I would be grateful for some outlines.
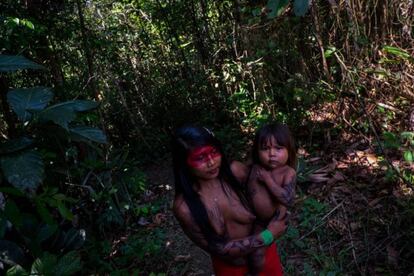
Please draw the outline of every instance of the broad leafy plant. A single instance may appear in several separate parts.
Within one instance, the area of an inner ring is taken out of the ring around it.
[[[30,88],[16,88],[7,92],[7,101],[18,120],[17,126],[18,132],[11,137],[0,137],[0,166],[1,170],[0,203],[0,261],[3,267],[8,268],[8,275],[20,274],[69,275],[77,272],[81,268],[80,257],[77,250],[81,248],[85,240],[85,230],[75,228],[73,209],[77,200],[71,197],[66,190],[62,189],[62,180],[55,177],[49,170],[59,170],[56,164],[63,160],[68,160],[67,153],[71,143],[84,143],[92,145],[91,142],[106,143],[106,137],[101,129],[84,125],[78,118],[79,113],[90,111],[98,107],[98,103],[88,100],[74,100],[52,104],[53,96],[52,89],[45,87],[34,87]],[[26,69],[39,70],[43,67],[21,56],[0,55],[0,74],[12,74],[16,71]],[[54,142],[59,147],[51,147]]]

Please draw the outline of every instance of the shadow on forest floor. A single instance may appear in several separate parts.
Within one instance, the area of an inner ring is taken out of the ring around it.
[[[163,230],[165,234],[165,240],[166,244],[165,256],[157,256],[160,258],[168,258],[168,260],[164,260],[165,264],[164,273],[168,275],[212,275],[211,263],[209,255],[195,245],[187,237],[183,232],[178,222],[173,215],[170,207],[165,214],[164,220],[160,226]],[[148,180],[152,187],[156,186],[161,187],[168,187],[162,195],[159,195],[167,202],[167,206],[171,206],[174,194],[173,188],[173,176],[171,166],[171,160],[162,161],[160,165],[156,165],[147,169],[146,172]],[[158,270],[160,267],[155,266]]]
[[[407,213],[405,207],[412,205],[412,188],[390,177],[390,172],[382,159],[372,149],[367,141],[357,139],[355,143],[343,144],[333,142],[326,151],[318,156],[305,156],[306,166],[311,167],[321,168],[305,176],[298,185],[298,195],[295,206],[295,210],[289,229],[282,239],[281,245],[283,261],[287,275],[312,275],[316,272],[320,275],[340,275],[344,274],[361,275],[382,275],[391,273],[393,275],[406,275],[411,272],[414,262],[407,258],[413,253],[406,243],[411,235],[412,228],[401,229],[401,226],[406,225],[405,219],[412,220],[414,213]]]

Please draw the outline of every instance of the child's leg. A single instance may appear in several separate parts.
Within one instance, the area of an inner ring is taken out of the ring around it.
[[[263,247],[258,249],[249,255],[248,255],[247,259],[249,271],[248,275],[259,275],[261,271],[262,272],[265,265],[266,252],[268,248],[269,247]],[[277,213],[279,213],[279,219],[285,219],[287,215],[288,212],[286,206],[285,206],[281,204],[280,203],[277,209]],[[266,229],[267,224],[266,226],[264,223],[258,223],[257,221],[254,227],[254,233],[256,234]]]
[[[252,253],[248,255],[247,259],[249,271],[248,275],[260,275],[258,274],[262,271],[265,261],[265,255],[267,247],[263,247],[256,250]],[[254,232],[255,234],[259,233],[265,229],[265,227],[256,223],[254,227]]]
[[[259,275],[261,271],[262,271],[265,263],[265,255],[267,247],[263,247],[258,249],[252,253],[248,256],[248,267],[249,271],[247,275],[251,275],[254,276]]]

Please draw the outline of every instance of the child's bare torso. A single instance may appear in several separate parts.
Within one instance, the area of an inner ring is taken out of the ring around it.
[[[286,207],[280,203],[278,199],[273,196],[270,192],[266,184],[259,180],[255,173],[255,169],[253,167],[248,185],[248,188],[254,210],[258,220],[264,224],[266,224],[275,214],[278,209],[281,213],[282,212],[286,211]],[[276,185],[283,187],[286,178],[291,168],[286,165],[281,167],[273,169],[270,173],[273,180]]]

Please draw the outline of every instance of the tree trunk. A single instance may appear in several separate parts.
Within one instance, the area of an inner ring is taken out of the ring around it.
[[[239,33],[240,19],[241,21],[239,9],[239,4],[238,0],[234,0],[233,7],[233,13],[232,11],[233,19],[233,27],[232,36],[233,40],[232,43],[234,54],[235,59],[238,59],[239,57]]]
[[[96,101],[100,101],[100,97],[99,92],[96,87],[94,71],[93,64],[93,58],[90,48],[89,50],[88,38],[87,40],[88,35],[88,31],[85,26],[83,13],[81,1],[77,0],[76,3],[77,4],[79,20],[81,32],[82,42],[87,63],[88,71],[88,78],[87,83],[86,85],[90,87],[90,91],[91,90]]]
[[[324,51],[325,53],[323,42],[321,30],[317,8],[316,4],[311,7],[311,12],[313,19],[315,27],[315,36],[320,50],[321,58],[323,69],[325,76],[328,81],[331,81],[331,78],[327,62],[325,56]]]
[[[201,61],[201,62],[204,66],[208,65],[209,55],[209,54],[205,46],[204,39],[202,33],[199,28],[196,8],[194,4],[194,1],[192,1],[188,11],[190,14],[192,20],[193,40],[200,57]]]

